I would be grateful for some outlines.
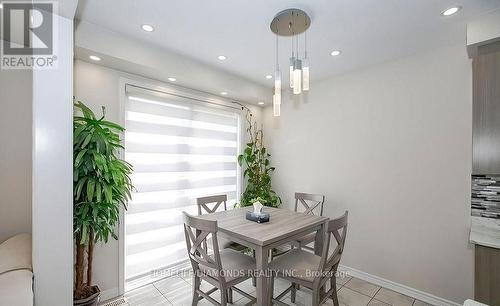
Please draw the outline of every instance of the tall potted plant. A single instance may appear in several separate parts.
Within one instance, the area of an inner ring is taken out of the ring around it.
[[[271,155],[267,152],[263,142],[263,133],[262,129],[257,128],[256,123],[250,110],[241,104],[242,110],[246,110],[247,132],[249,137],[249,141],[242,153],[238,157],[238,162],[240,166],[244,168],[244,176],[247,180],[246,188],[242,194],[239,206],[243,207],[252,205],[257,201],[266,206],[277,207],[281,204],[281,199],[272,188],[271,179],[271,175],[275,168],[270,165],[270,159]]]
[[[120,142],[120,134],[125,130],[120,125],[104,120],[105,111],[103,107],[103,115],[98,119],[86,105],[79,101],[74,103],[75,110],[82,115],[74,115],[73,147],[74,169],[74,207],[73,224],[76,254],[75,269],[74,298],[74,305],[86,306],[95,305],[99,302],[100,289],[92,283],[93,269],[93,253],[95,243],[108,241],[109,237],[118,238],[114,232],[119,220],[119,211],[122,206],[125,210],[133,188],[129,175],[132,171],[132,166],[119,158],[119,150],[123,148]]]

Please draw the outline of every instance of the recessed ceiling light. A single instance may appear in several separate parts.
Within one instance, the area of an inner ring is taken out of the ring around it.
[[[154,31],[154,27],[150,25],[146,24],[144,24],[140,27],[145,31],[148,32],[152,32]]]
[[[264,105],[265,103],[261,101],[257,103],[260,105]]]
[[[227,58],[227,57],[223,55],[219,55],[217,58],[222,61],[226,60]]]
[[[264,77],[267,79],[272,79],[273,76],[269,74]]]
[[[172,82],[175,82],[177,79],[173,77],[169,77],[168,80]]]
[[[93,55],[89,56],[90,59],[94,61],[99,61],[102,59],[100,57]]]
[[[4,8],[3,7],[3,4],[0,3],[0,9]]]
[[[220,92],[221,95],[227,95],[228,93],[224,91]]]
[[[342,52],[339,50],[334,50],[331,52],[331,56],[337,56],[341,54]]]
[[[458,12],[459,10],[460,12],[461,7],[459,6],[453,6],[455,7],[451,7],[447,9],[440,14],[443,16],[450,16]]]

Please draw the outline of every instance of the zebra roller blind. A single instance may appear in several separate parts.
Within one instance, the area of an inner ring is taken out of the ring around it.
[[[182,211],[197,215],[196,197],[227,193],[229,208],[238,199],[240,182],[239,170],[236,157],[240,147],[240,121],[239,110],[179,96],[127,85],[126,90],[125,123],[125,159],[134,166],[132,181],[136,188],[126,213],[125,226],[126,281],[148,275],[151,271],[175,265],[187,259],[182,222]]]

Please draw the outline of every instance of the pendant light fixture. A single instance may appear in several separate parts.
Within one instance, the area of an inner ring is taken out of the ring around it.
[[[291,37],[291,55],[289,61],[289,85],[294,95],[299,95],[304,91],[308,91],[310,78],[309,69],[309,60],[307,56],[307,40],[305,34],[310,25],[310,17],[303,11],[299,9],[287,9],[277,14],[272,21],[270,25],[271,31],[276,34],[276,61],[275,80],[273,98],[273,104],[274,116],[280,116],[282,82],[281,77],[281,73],[279,69],[278,42],[278,36],[284,36]],[[304,58],[300,60],[299,47],[299,35],[304,33]]]
[[[300,59],[296,59],[294,64],[293,77],[293,93],[297,95],[302,93],[302,88],[302,62]]]
[[[290,88],[293,88],[294,84],[294,68],[296,57],[295,59],[294,52],[294,40],[292,36],[291,45],[292,49],[291,56],[289,60],[289,80]]]
[[[274,85],[273,106],[273,110],[274,116],[280,116],[281,96],[282,85],[281,84],[281,73],[279,68],[278,43],[278,35],[276,35],[276,67],[274,77]]]
[[[309,89],[309,61],[307,55],[307,34],[305,31],[304,36],[305,45],[304,52],[304,58],[302,62],[302,90],[304,91],[308,91]]]

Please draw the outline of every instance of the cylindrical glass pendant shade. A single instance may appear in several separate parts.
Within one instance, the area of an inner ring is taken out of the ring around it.
[[[290,59],[289,70],[290,88],[293,88],[294,84],[294,69],[295,61],[296,61],[295,57],[291,57]]]
[[[273,96],[273,114],[275,117],[280,116],[281,98],[281,94],[276,94],[274,95]]]
[[[301,86],[302,80],[302,64],[301,60],[296,59],[294,66],[293,75],[293,93],[297,95],[300,94],[301,94],[302,90]]]
[[[307,58],[303,60],[302,67],[302,90],[304,91],[308,91],[309,89],[309,62]]]
[[[275,92],[273,93],[278,94],[282,95],[281,94],[282,87],[281,78],[281,73],[278,69],[276,72],[275,70],[274,80],[274,84]]]

